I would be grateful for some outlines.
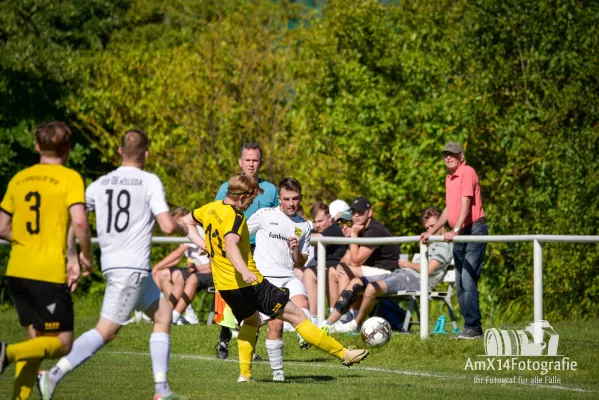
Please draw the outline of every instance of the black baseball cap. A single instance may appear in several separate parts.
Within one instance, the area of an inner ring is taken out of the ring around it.
[[[363,211],[364,211],[371,208],[371,205],[369,201],[364,197],[359,197],[355,199],[354,199],[350,206],[352,210]]]

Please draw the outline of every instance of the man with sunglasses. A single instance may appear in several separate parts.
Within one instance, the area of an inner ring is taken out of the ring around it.
[[[400,250],[398,244],[388,244],[371,246],[354,244],[349,245],[349,265],[340,264],[337,269],[339,280],[339,286],[343,289],[326,324],[331,325],[350,309],[350,307],[364,290],[368,283],[384,279],[398,268]],[[391,237],[392,235],[383,225],[372,217],[373,212],[369,201],[363,197],[358,197],[351,204],[352,222],[350,238],[365,237],[379,238],[384,237]],[[357,314],[357,309],[351,312]],[[340,220],[344,219],[342,214]]]
[[[329,328],[329,332],[353,332],[358,330],[361,325],[375,307],[377,297],[390,293],[395,293],[406,290],[420,290],[420,264],[411,262],[407,260],[399,260],[398,264],[399,268],[382,279],[375,281],[369,281],[363,292],[364,296],[358,313],[355,319],[345,324],[337,323]],[[427,254],[429,269],[429,288],[434,288],[444,277],[452,257],[452,247],[451,243],[440,242],[431,244]],[[438,207],[429,207],[421,216],[420,223],[430,234],[443,235],[446,229],[442,226],[434,230],[435,226],[442,212]],[[350,305],[349,301],[344,303],[342,297],[336,306],[338,312],[329,317],[329,324],[335,323],[337,317],[347,310]],[[353,284],[360,282],[352,282],[346,290],[351,291]],[[355,298],[357,294],[351,293],[350,297]]]

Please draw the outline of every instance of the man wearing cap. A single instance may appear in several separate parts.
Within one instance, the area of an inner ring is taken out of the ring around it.
[[[448,222],[452,229],[444,235],[445,241],[450,242],[458,235],[488,235],[488,227],[485,220],[480,191],[479,179],[474,169],[466,164],[464,160],[464,148],[457,142],[448,142],[443,149],[442,153],[448,172],[446,179],[446,206],[436,225],[431,231],[436,231]],[[457,297],[465,322],[464,328],[456,338],[460,339],[474,339],[482,337],[482,330],[477,283],[480,277],[487,243],[455,243],[453,250],[456,278]],[[432,234],[424,231],[421,235],[421,240],[424,244]]]
[[[356,277],[372,277],[376,275],[385,275],[389,274],[397,268],[400,250],[398,244],[392,244],[368,246],[354,244],[349,245],[350,255],[350,264],[348,267],[341,269],[341,276],[345,272],[348,277],[345,283],[349,283],[349,278]],[[351,238],[366,237],[371,237],[375,238],[386,237],[391,237],[392,235],[384,226],[384,225],[372,217],[372,211],[370,202],[364,197],[358,197],[351,203],[352,221]],[[342,283],[340,279],[340,286],[344,287]]]
[[[349,245],[349,265],[341,264],[337,269],[339,280],[339,288],[346,288],[340,292],[338,301],[334,304],[334,310],[327,323],[330,325],[341,316],[341,311],[345,312],[356,300],[358,295],[362,294],[368,283],[383,279],[397,269],[400,251],[398,244],[375,245],[371,246],[354,244]],[[370,202],[365,197],[358,197],[351,203],[352,221],[351,238],[368,237],[377,238],[393,236],[382,224],[373,218]],[[353,315],[358,313],[357,307],[351,310]]]

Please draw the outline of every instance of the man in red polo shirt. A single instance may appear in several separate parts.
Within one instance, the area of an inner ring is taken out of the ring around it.
[[[446,242],[450,242],[458,235],[488,235],[488,228],[484,216],[478,177],[474,169],[466,164],[464,160],[464,151],[462,146],[455,142],[448,142],[442,151],[445,164],[448,170],[448,174],[446,178],[446,206],[435,227],[430,231],[435,232],[448,222],[452,230],[444,234]],[[465,322],[464,328],[456,338],[460,339],[474,339],[482,337],[482,332],[477,283],[480,277],[487,243],[455,243],[453,250],[456,278],[457,297]],[[423,242],[427,241],[431,233],[425,232],[420,235]]]

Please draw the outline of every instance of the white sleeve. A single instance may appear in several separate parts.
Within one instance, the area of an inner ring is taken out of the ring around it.
[[[94,190],[96,186],[96,182],[93,182],[87,189],[85,193],[86,209],[88,211],[95,211],[95,205]]]
[[[165,197],[165,193],[163,185],[161,181],[157,176],[152,174],[152,179],[149,180],[148,193],[148,201],[152,212],[154,216],[158,215],[164,212],[168,212],[169,208]]]
[[[261,225],[261,220],[260,215],[263,214],[259,212],[255,212],[247,221],[248,229],[251,236],[253,234],[260,229]]]
[[[302,247],[302,254],[304,254],[309,255],[310,251],[310,250],[311,230],[310,229],[306,230],[303,236],[303,240],[304,240]],[[308,227],[309,229],[309,225],[307,223]]]

